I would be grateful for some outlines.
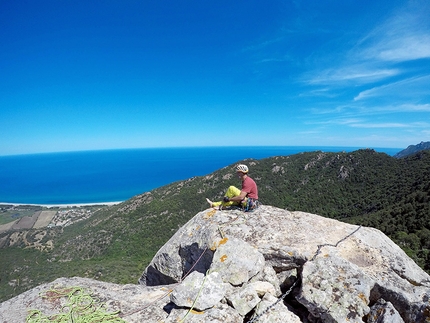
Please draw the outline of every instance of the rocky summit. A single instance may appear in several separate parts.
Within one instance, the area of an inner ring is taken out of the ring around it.
[[[245,213],[240,210],[223,210],[207,209],[197,214],[173,235],[169,241],[161,248],[147,267],[136,285],[119,285],[81,278],[62,278],[35,288],[0,304],[0,322],[24,322],[39,315],[52,318],[70,308],[65,292],[62,298],[58,291],[70,291],[78,286],[84,289],[109,313],[116,316],[117,322],[224,322],[256,322],[357,323],[361,322],[374,323],[430,323],[430,276],[412,261],[401,249],[379,230],[347,224],[339,221],[303,212],[293,212],[269,206],[262,206],[252,213]]]

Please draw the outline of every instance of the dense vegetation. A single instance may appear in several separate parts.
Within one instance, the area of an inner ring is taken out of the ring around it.
[[[403,159],[396,159],[385,154],[366,149],[348,153],[343,152],[335,153],[311,152],[288,156],[273,157],[261,160],[244,160],[250,167],[250,175],[258,184],[262,203],[288,209],[305,211],[351,223],[374,227],[383,231],[407,252],[421,267],[430,272],[430,151],[423,151]],[[18,247],[3,247],[0,251],[0,300],[5,300],[43,282],[49,282],[58,277],[81,276],[119,283],[135,283],[160,246],[166,242],[176,230],[197,213],[209,207],[204,198],[221,199],[228,184],[240,185],[233,171],[235,165],[230,165],[211,174],[174,183],[143,194],[121,204],[97,211],[91,218],[62,229],[57,228],[49,229],[44,239],[54,241],[54,248],[45,252],[26,248],[24,241]],[[14,232],[0,235],[0,240],[10,238]],[[28,235],[37,234],[37,230]]]

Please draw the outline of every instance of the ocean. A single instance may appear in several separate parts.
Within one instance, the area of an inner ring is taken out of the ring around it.
[[[0,203],[60,205],[103,203],[124,201],[134,196],[173,182],[207,174],[241,160],[248,158],[260,159],[276,156],[285,156],[310,151],[339,152],[344,151],[348,152],[361,149],[357,147],[332,147],[285,146],[281,147],[229,147],[161,148],[110,150],[53,153],[6,156],[0,156]],[[372,148],[392,156],[401,150],[396,148]]]

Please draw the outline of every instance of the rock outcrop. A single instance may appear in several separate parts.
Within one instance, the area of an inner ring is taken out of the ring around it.
[[[263,206],[250,214],[237,210],[220,211],[209,209],[199,213],[185,225],[160,249],[139,280],[140,285],[117,285],[79,278],[59,279],[50,284],[42,285],[5,302],[0,305],[0,322],[24,322],[28,309],[37,308],[48,314],[57,311],[60,305],[41,298],[39,293],[55,286],[63,287],[80,285],[85,287],[111,311],[120,311],[119,316],[127,322],[256,322],[357,323],[368,322],[423,323],[430,322],[430,276],[417,266],[401,249],[377,229],[356,226],[315,215],[301,212],[292,212],[268,206]]]
[[[422,140],[419,144],[415,145],[410,145],[405,149],[397,153],[392,157],[397,158],[404,158],[408,156],[416,153],[423,150],[429,150],[430,148],[430,142],[423,142]]]

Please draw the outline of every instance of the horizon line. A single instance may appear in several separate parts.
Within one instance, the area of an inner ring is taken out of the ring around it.
[[[0,155],[0,157],[13,156],[35,155],[46,154],[76,153],[85,152],[117,151],[122,150],[135,150],[170,149],[190,149],[213,148],[251,148],[256,147],[260,148],[267,147],[274,147],[272,148],[281,147],[298,147],[321,148],[338,148],[361,149],[396,149],[403,150],[407,148],[396,147],[368,146],[348,146],[340,145],[342,146],[332,145],[334,146],[326,145],[261,145],[239,145],[223,146],[215,145],[213,146],[168,146],[150,147],[118,148],[92,149],[51,151],[35,152],[24,153],[8,154]]]

